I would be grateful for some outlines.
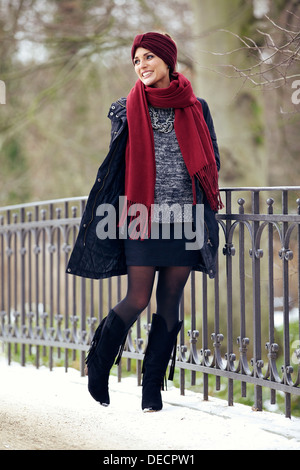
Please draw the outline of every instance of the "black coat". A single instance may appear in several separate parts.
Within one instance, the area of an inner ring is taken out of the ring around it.
[[[107,278],[112,276],[125,274],[127,271],[123,240],[119,238],[114,239],[110,238],[101,239],[97,236],[96,229],[101,217],[96,215],[97,207],[105,203],[113,205],[118,212],[119,206],[119,196],[124,194],[125,170],[125,153],[128,131],[126,112],[126,98],[122,98],[111,105],[108,116],[111,120],[111,140],[108,154],[98,170],[97,177],[89,195],[84,213],[81,222],[78,236],[67,266],[67,273],[94,279]],[[212,279],[215,275],[215,260],[219,242],[218,225],[215,216],[208,203],[205,194],[196,178],[195,182],[196,186],[197,204],[204,204],[204,244],[200,250],[201,260],[199,264],[193,267],[194,270],[205,272]],[[211,135],[218,171],[220,167],[220,161],[218,147],[212,119],[207,103],[203,99],[199,99],[202,105],[204,117]]]

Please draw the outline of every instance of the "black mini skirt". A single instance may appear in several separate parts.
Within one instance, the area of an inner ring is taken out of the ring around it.
[[[200,260],[200,253],[199,249],[190,249],[195,243],[195,238],[191,238],[191,232],[187,232],[183,224],[177,224],[172,223],[168,224],[152,224],[151,233],[149,238],[141,240],[142,239],[133,240],[128,238],[124,240],[125,248],[126,262],[127,266],[155,266],[159,267],[166,266],[194,266],[198,264]]]

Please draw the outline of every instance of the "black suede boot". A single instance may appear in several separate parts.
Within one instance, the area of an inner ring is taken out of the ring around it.
[[[119,351],[119,355],[115,364],[119,362],[127,335],[129,328],[126,328],[122,319],[112,309],[106,318],[103,319],[95,332],[88,355],[86,359],[86,366],[88,378],[88,390],[94,399],[104,406],[108,406],[110,402],[108,387],[108,383],[110,370]]]
[[[174,367],[175,363],[177,336],[181,328],[183,321],[178,322],[170,332],[168,332],[165,320],[160,315],[154,314],[152,318],[152,322],[146,351],[143,363],[142,402],[142,409],[146,411],[159,411],[163,407],[162,402],[161,391],[166,370],[173,350],[173,362],[170,373],[169,380],[173,380]]]

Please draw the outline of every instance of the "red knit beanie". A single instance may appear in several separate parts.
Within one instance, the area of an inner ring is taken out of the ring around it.
[[[173,72],[175,68],[177,60],[177,48],[175,42],[171,38],[166,35],[160,33],[152,32],[147,33],[138,35],[135,37],[131,51],[132,60],[134,60],[135,52],[138,47],[143,47],[141,48],[147,49],[152,52],[163,60],[166,64],[170,66],[170,71]]]

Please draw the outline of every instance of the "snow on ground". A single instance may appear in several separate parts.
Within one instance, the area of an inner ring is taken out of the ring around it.
[[[293,418],[290,420],[281,415],[268,412],[255,412],[249,407],[237,404],[230,408],[223,400],[212,398],[206,403],[197,393],[187,391],[185,396],[180,396],[178,389],[170,388],[163,392],[164,408],[160,413],[143,413],[141,409],[141,387],[137,387],[135,378],[124,378],[120,384],[114,376],[110,376],[110,387],[111,405],[103,408],[91,398],[87,390],[87,377],[81,377],[78,371],[71,369],[66,374],[63,368],[56,368],[51,372],[44,367],[38,370],[32,366],[21,367],[18,363],[7,367],[5,360],[0,358],[0,450],[185,450],[272,450],[300,450],[300,419]]]

